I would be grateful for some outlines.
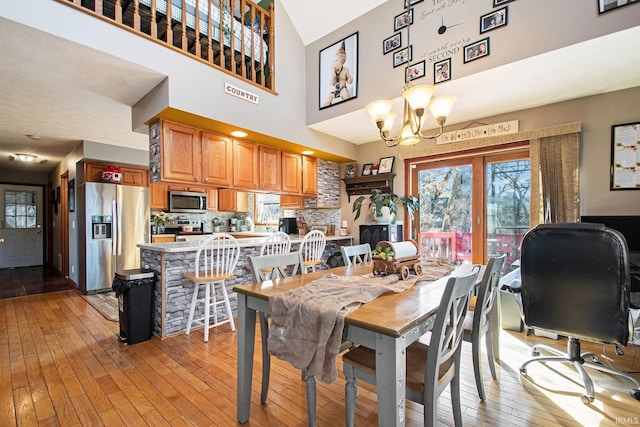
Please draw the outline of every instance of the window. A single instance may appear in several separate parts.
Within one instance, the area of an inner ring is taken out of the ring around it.
[[[255,194],[255,210],[254,221],[256,224],[269,225],[278,225],[281,212],[280,205],[280,196],[272,194]]]
[[[5,217],[6,227],[15,229],[32,228],[36,228],[37,223],[36,212],[37,214],[36,203],[36,193],[27,191],[5,191]]]

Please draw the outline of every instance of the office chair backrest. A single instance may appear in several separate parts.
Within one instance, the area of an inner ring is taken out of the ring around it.
[[[628,321],[630,286],[628,249],[624,238],[620,233],[601,224],[575,223],[538,225],[524,236],[521,249],[521,270],[523,307],[526,324],[531,327],[545,329],[559,334],[589,341],[626,345],[629,335]]]

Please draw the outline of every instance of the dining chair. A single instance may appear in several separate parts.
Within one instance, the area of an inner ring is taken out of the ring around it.
[[[226,280],[234,277],[234,270],[239,258],[240,248],[236,239],[228,233],[215,233],[203,241],[199,246],[196,252],[195,263],[195,271],[185,273],[183,278],[194,283],[194,288],[186,331],[188,336],[193,324],[202,324],[204,328],[204,341],[208,342],[209,328],[229,323],[232,331],[236,331],[228,295],[225,285]],[[223,320],[218,320],[218,305],[224,305],[227,317]],[[204,308],[202,317],[194,319],[197,304],[203,304]],[[218,300],[216,285],[220,285],[219,289],[222,299]],[[213,324],[210,324],[210,315],[213,307]],[[200,296],[201,285],[204,291],[204,295]]]
[[[476,385],[479,397],[484,401],[486,397],[482,379],[481,346],[481,339],[485,337],[487,356],[492,378],[496,380],[496,374],[493,349],[493,328],[500,325],[493,325],[493,310],[497,308],[495,301],[498,296],[499,288],[499,280],[506,257],[504,253],[501,257],[490,257],[478,288],[478,293],[475,299],[475,307],[468,310],[464,323],[463,340],[472,344],[472,355]]]
[[[460,371],[461,347],[464,319],[467,312],[471,292],[475,284],[478,271],[474,269],[465,275],[449,278],[435,316],[434,326],[431,332],[410,345],[406,348],[406,398],[423,405],[424,426],[434,426],[436,422],[437,399],[449,384],[455,425],[462,426],[460,402],[460,386],[459,381]],[[357,378],[376,385],[376,350],[360,346],[349,351],[343,355],[343,371],[346,379],[345,392],[346,426],[354,426],[357,395]],[[422,343],[428,339],[429,344]]]
[[[322,264],[326,265],[322,258],[323,253],[326,245],[326,237],[320,230],[313,230],[305,235],[300,245],[299,251],[302,255],[304,264],[306,271],[315,271],[316,267]]]
[[[369,244],[365,243],[365,244],[354,245],[348,246],[341,246],[340,248],[345,265],[347,266],[372,260],[371,248]]]
[[[275,278],[282,278],[306,273],[301,252],[289,252],[284,254],[274,254],[255,256],[249,256],[248,259],[254,282],[261,282]],[[267,346],[269,329],[268,324],[268,317],[264,312],[259,312],[259,317],[261,333],[262,351],[262,359],[263,363],[262,376],[261,403],[265,403],[267,398],[270,374],[270,357]]]

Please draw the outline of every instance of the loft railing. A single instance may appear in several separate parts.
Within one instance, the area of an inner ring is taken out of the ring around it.
[[[160,43],[264,89],[274,92],[274,35],[273,2],[268,11],[246,0],[54,0],[84,11]]]

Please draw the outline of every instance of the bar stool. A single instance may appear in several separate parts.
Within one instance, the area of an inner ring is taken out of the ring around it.
[[[320,230],[313,230],[306,234],[301,243],[299,251],[302,255],[305,268],[306,271],[315,271],[316,265],[325,264],[322,258],[326,243],[326,237]]]
[[[237,240],[231,235],[224,233],[215,233],[201,243],[196,253],[195,264],[195,272],[184,273],[184,279],[194,282],[194,288],[186,332],[188,336],[193,324],[202,324],[204,328],[204,341],[208,343],[209,329],[230,322],[231,331],[235,331],[235,326],[228,296],[225,285],[225,280],[234,277],[234,270],[238,261],[240,249]],[[200,302],[204,305],[203,316],[194,320],[195,308]],[[227,316],[222,320],[218,320],[217,305],[224,305]],[[219,289],[222,299],[218,300],[216,285],[220,285]],[[213,307],[213,324],[210,324],[210,315]],[[202,285],[205,295],[199,296]]]
[[[260,256],[286,254],[290,252],[291,242],[289,235],[281,231],[278,231],[269,236],[260,248]],[[271,270],[266,270],[262,272],[264,276],[264,280],[276,279],[280,270],[276,269]],[[272,273],[276,277],[271,277]]]

